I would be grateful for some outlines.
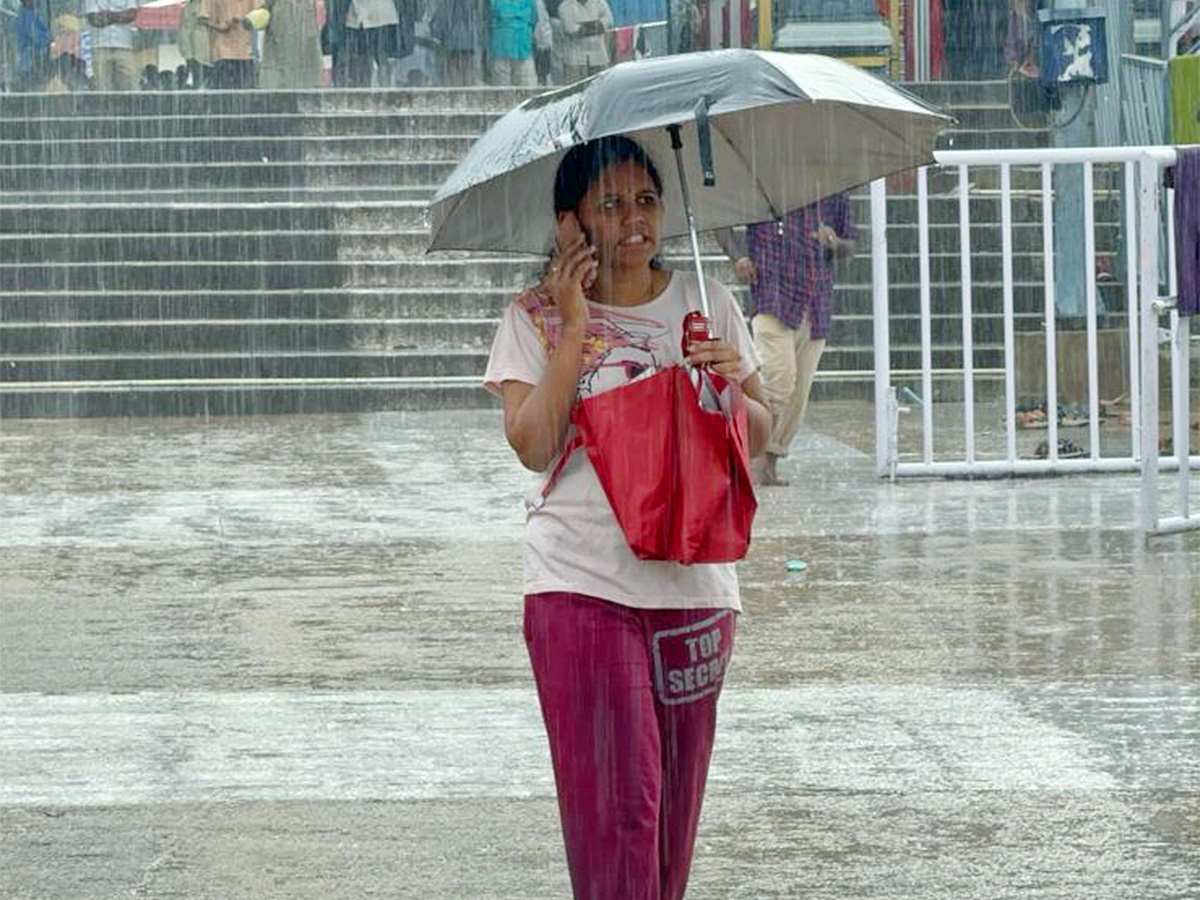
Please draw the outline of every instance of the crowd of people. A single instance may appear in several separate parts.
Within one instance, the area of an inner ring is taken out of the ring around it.
[[[616,61],[649,53],[641,29],[651,25],[665,33],[666,0],[185,0],[168,16],[160,4],[151,11],[136,0],[76,0],[78,7],[67,12],[58,0],[6,0],[21,7],[0,16],[0,91],[209,89],[355,87],[564,84],[595,73]],[[178,52],[161,53],[164,44]]]

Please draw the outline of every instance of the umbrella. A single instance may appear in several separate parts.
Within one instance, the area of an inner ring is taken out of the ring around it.
[[[680,184],[665,184],[663,237],[691,234],[694,261],[700,271],[697,231],[770,220],[828,195],[888,174],[931,162],[936,135],[953,120],[925,102],[851,65],[823,56],[734,49],[686,54],[619,64],[589,79],[533,97],[502,117],[480,138],[436,192],[429,210],[433,233],[429,250],[499,250],[543,255],[550,252],[554,239],[553,184],[557,165],[570,147],[604,136],[623,134],[640,143],[661,169],[668,155],[675,155]],[[681,154],[684,144],[699,151],[695,158]]]
[[[531,98],[501,118],[473,147],[435,194],[430,209],[432,250],[500,250],[544,254],[552,250],[555,228],[553,189],[558,164],[571,147],[602,137],[624,134],[641,144],[661,170],[668,154],[675,158],[679,187],[665,183],[661,237],[689,234],[702,310],[686,314],[683,341],[708,339],[708,313],[697,231],[777,218],[822,197],[890,173],[930,162],[937,134],[950,120],[936,109],[854,67],[826,57],[728,49],[624,63],[574,85]],[[756,504],[750,485],[745,402],[739,388],[702,369],[673,365],[619,388],[582,399],[572,410],[577,442],[585,447],[630,546],[642,558],[697,562],[727,561],[744,555]],[[684,144],[698,152],[684,157]]]

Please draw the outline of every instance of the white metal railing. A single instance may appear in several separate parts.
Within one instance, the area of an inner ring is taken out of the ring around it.
[[[918,275],[920,330],[921,450],[900,455],[898,394],[892,384],[885,182],[871,184],[871,232],[874,310],[877,471],[888,476],[1002,476],[1084,472],[1142,472],[1143,484],[1140,523],[1149,534],[1200,527],[1200,516],[1189,512],[1189,472],[1200,467],[1200,458],[1189,450],[1189,325],[1159,293],[1164,280],[1174,295],[1173,246],[1167,258],[1168,278],[1162,279],[1158,243],[1163,225],[1171,236],[1172,206],[1160,204],[1162,170],[1176,161],[1172,147],[1101,147],[1097,148],[938,152],[936,167],[957,177],[962,359],[961,370],[934,369],[928,168],[917,171]],[[1131,440],[1128,453],[1101,454],[1094,170],[1099,165],[1123,167],[1126,284],[1129,288],[1127,320]],[[1088,446],[1085,458],[1063,458],[1059,455],[1055,251],[1053,210],[1055,166],[1083,166],[1083,280],[1086,305],[1086,368]],[[1047,449],[1044,458],[1020,458],[1017,440],[1012,171],[1016,166],[1037,168],[1041,187],[1030,194],[1041,199]],[[1001,241],[1001,310],[1003,318],[1003,367],[996,375],[1003,380],[1003,449],[984,454],[977,445],[974,327],[976,321],[971,246],[971,171],[981,167],[998,167]],[[933,412],[935,370],[939,380],[961,378],[962,436],[939,454]],[[1159,317],[1170,311],[1173,448],[1170,458],[1159,456]],[[1160,515],[1159,470],[1177,473],[1172,515]]]
[[[1143,145],[1167,140],[1167,65],[1166,61],[1133,55],[1122,54],[1119,64],[1119,77],[1121,88],[1121,137],[1124,143],[1134,145]]]

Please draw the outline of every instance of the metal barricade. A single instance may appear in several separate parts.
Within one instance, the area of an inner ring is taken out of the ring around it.
[[[1158,245],[1164,221],[1169,235],[1172,208],[1160,204],[1162,169],[1175,162],[1175,151],[1167,146],[941,152],[936,155],[940,170],[957,175],[958,241],[958,291],[961,295],[961,370],[933,366],[933,283],[931,276],[929,169],[918,170],[916,180],[920,371],[905,371],[904,378],[920,385],[921,447],[901,456],[899,433],[900,402],[892,382],[886,186],[882,180],[871,184],[871,206],[877,470],[881,476],[993,477],[1086,472],[1142,472],[1143,484],[1140,525],[1150,534],[1200,527],[1200,516],[1189,513],[1189,472],[1200,468],[1200,458],[1189,450],[1189,329],[1187,319],[1172,313],[1159,285],[1172,280],[1163,277]],[[1057,336],[1053,173],[1055,166],[1083,166],[1084,286],[1086,301],[1086,420],[1089,446],[1083,458],[1065,458],[1059,453]],[[1101,455],[1094,179],[1097,166],[1118,167],[1124,178],[1123,220],[1127,297],[1124,325],[1127,356],[1131,438],[1128,452]],[[1045,458],[1023,458],[1018,455],[1014,293],[1013,168],[1040,170],[1040,189],[1026,192],[1032,201],[1040,198],[1046,428]],[[971,203],[971,173],[981,167],[999,168],[1000,239],[1000,300],[1002,359],[988,374],[1002,381],[1003,445],[983,454],[976,443],[976,379],[974,334],[979,316],[974,300]],[[1159,317],[1170,311],[1173,448],[1167,459],[1159,456]],[[941,382],[960,379],[963,431],[948,450],[938,447],[933,404],[935,373]],[[1175,471],[1174,512],[1162,514],[1157,479],[1160,471]],[[941,298],[939,324],[950,325],[945,298]]]

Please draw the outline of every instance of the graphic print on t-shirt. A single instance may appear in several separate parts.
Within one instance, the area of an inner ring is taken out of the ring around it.
[[[665,322],[620,309],[590,304],[589,309],[590,320],[587,327],[578,382],[579,397],[588,397],[622,385],[646,373],[659,370],[672,362],[667,355],[672,344],[670,328]],[[529,314],[548,355],[557,344],[561,335],[561,318],[555,308],[546,304],[537,291],[529,291],[520,300]]]

